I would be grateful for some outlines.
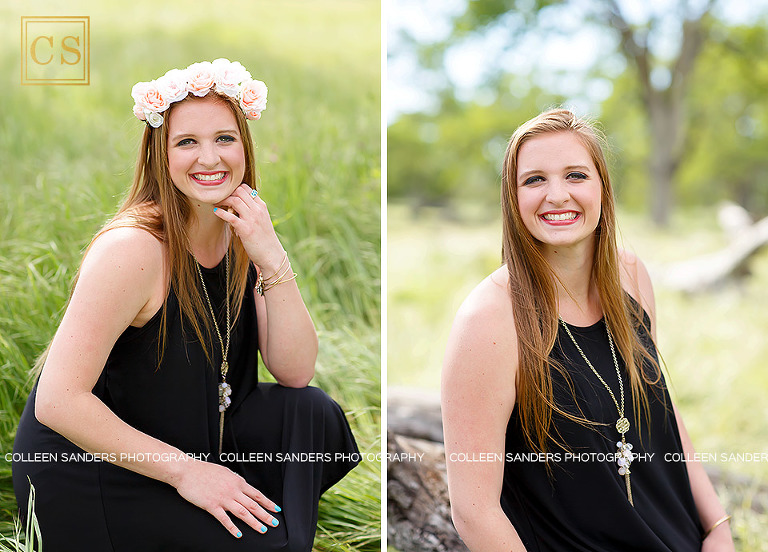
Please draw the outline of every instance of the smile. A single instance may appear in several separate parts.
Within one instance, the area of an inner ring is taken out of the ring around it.
[[[224,181],[228,173],[223,171],[219,172],[213,173],[195,173],[190,175],[192,179],[196,181],[206,185],[210,185],[219,184]]]
[[[569,211],[565,212],[550,212],[540,215],[541,219],[548,224],[559,225],[571,224],[580,218],[581,214],[575,211]]]

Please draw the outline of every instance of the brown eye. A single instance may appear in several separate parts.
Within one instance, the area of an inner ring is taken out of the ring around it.
[[[524,181],[523,185],[528,185],[543,181],[544,179],[540,176],[532,176],[530,177]]]
[[[569,179],[582,180],[588,179],[586,175],[580,172],[572,172],[567,175],[568,180]]]

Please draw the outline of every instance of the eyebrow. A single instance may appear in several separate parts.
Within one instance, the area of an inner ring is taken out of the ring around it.
[[[192,132],[184,132],[178,133],[170,137],[170,141],[174,142],[183,138],[190,137],[194,137],[197,135]],[[239,130],[235,129],[223,129],[215,132],[214,135],[227,134],[239,134]]]
[[[579,170],[589,172],[590,170],[588,166],[582,165],[571,165],[564,167],[564,171]],[[534,169],[525,172],[518,175],[518,180],[522,180],[531,175],[541,173],[542,171],[538,169]]]

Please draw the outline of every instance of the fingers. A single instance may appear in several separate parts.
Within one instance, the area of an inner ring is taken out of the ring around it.
[[[227,210],[221,207],[214,207],[214,214],[226,222],[233,224],[237,222],[239,218],[236,214],[228,212]]]
[[[268,527],[275,527],[279,525],[279,521],[256,502],[246,496],[241,499],[239,499],[234,502],[230,511],[235,515],[250,525],[255,530],[262,533],[266,532]]]
[[[250,211],[260,206],[266,207],[264,201],[258,196],[256,191],[245,184],[242,184],[234,190],[232,194],[223,200],[215,206],[214,211],[217,215],[222,207],[229,207],[234,209],[236,217],[241,218]],[[251,195],[254,191],[257,195]]]
[[[268,509],[276,513],[281,512],[281,508],[275,503],[269,499],[262,493],[256,489],[250,486],[244,490],[244,493],[252,499],[263,507]]]
[[[279,521],[262,507],[267,506],[275,512],[281,511],[259,491],[247,483],[245,479],[224,466],[203,462],[199,462],[190,466],[183,474],[176,487],[180,495],[186,500],[210,513],[236,538],[242,538],[242,532],[232,520],[232,514],[247,524],[255,531],[262,534],[268,529],[279,525]]]
[[[270,514],[256,502],[248,497],[244,494],[241,498],[234,500],[226,509],[222,507],[217,507],[209,512],[235,537],[242,538],[242,533],[232,521],[227,513],[228,511],[251,527],[254,530],[262,534],[266,533],[269,527],[277,527],[279,524],[279,520]]]
[[[237,538],[241,538],[242,534],[239,530],[231,520],[223,508],[219,507],[209,512],[233,535],[233,536]]]
[[[254,530],[260,533],[265,533],[267,530],[267,526],[258,519],[255,515],[256,512],[252,512],[249,508],[237,501],[233,501],[227,509],[234,515],[246,523]]]

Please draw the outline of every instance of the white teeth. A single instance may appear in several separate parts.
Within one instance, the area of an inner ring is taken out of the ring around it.
[[[221,172],[209,175],[201,174],[196,174],[192,176],[197,180],[204,181],[215,181],[224,178],[226,172]]]
[[[578,213],[572,212],[567,213],[551,214],[544,214],[543,217],[545,220],[556,221],[571,220],[575,219],[578,215]]]

